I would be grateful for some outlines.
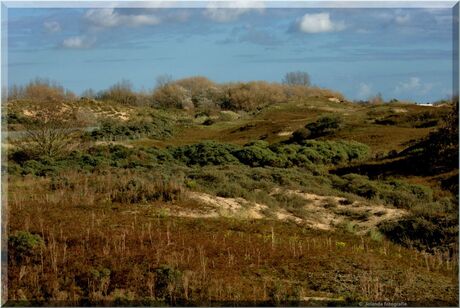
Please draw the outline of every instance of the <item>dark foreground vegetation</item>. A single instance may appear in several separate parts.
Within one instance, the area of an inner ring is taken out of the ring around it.
[[[9,98],[5,120],[11,133],[4,168],[8,173],[8,305],[143,305],[257,305],[357,305],[363,302],[404,302],[410,305],[438,305],[457,306],[458,300],[458,101],[446,102],[439,107],[423,107],[406,103],[352,104],[334,92],[310,86],[304,75],[287,75],[283,84],[259,82],[216,84],[200,76],[176,81],[163,77],[153,93],[135,93],[126,81],[99,93],[89,90],[80,98],[58,86],[38,80],[22,88],[16,87]]]

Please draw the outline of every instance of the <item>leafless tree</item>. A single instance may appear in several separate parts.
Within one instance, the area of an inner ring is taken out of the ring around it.
[[[121,81],[116,83],[106,90],[102,92],[97,97],[102,100],[109,100],[123,104],[127,105],[131,105],[136,104],[137,100],[137,96],[133,89],[132,83],[128,80],[124,79]]]
[[[306,86],[306,87],[310,86],[310,77],[308,73],[300,71],[295,71],[297,72],[290,72],[285,75],[282,81],[283,83],[284,84],[293,86],[296,85]]]
[[[39,107],[32,111],[30,116],[24,124],[24,134],[12,142],[12,143],[32,156],[41,156],[45,155],[51,157],[57,157],[69,152],[77,147],[79,143],[79,137],[85,124],[79,115],[78,108],[66,105],[61,108],[51,101],[46,103],[41,103]]]

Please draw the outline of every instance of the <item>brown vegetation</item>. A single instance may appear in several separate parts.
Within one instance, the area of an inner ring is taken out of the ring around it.
[[[247,305],[356,305],[362,302],[404,302],[410,305],[458,305],[458,104],[452,112],[449,106],[434,108],[399,103],[360,105],[347,102],[339,93],[295,82],[280,84],[261,81],[217,84],[201,76],[175,80],[165,75],[152,92],[135,92],[127,81],[99,93],[87,92],[87,98],[75,100],[60,88],[50,84],[20,91],[8,101],[8,128],[15,127],[24,137],[18,138],[8,155],[8,203],[8,305]],[[91,131],[83,132],[82,128],[92,125]],[[26,95],[39,95],[37,101]]]

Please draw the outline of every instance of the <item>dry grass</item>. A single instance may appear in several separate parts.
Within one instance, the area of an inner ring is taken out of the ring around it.
[[[348,225],[342,230],[315,230],[288,220],[265,219],[265,212],[259,209],[256,218],[250,207],[241,206],[237,219],[215,209],[212,216],[176,217],[174,211],[192,212],[200,209],[199,204],[187,197],[181,173],[167,178],[161,171],[138,172],[134,169],[118,170],[115,175],[102,170],[93,173],[69,172],[54,178],[26,176],[9,178],[8,197],[8,235],[14,235],[18,230],[41,236],[45,244],[25,253],[10,246],[8,257],[8,304],[25,305],[156,305],[160,304],[179,305],[321,305],[353,304],[363,301],[405,302],[412,305],[458,305],[458,250],[455,246],[450,253],[437,251],[430,254],[393,244],[377,233],[357,235],[353,225]],[[374,154],[403,149],[412,140],[426,136],[432,129],[377,125],[369,120],[369,113],[380,116],[392,113],[407,114],[423,111],[423,107],[408,105],[361,106],[330,100],[318,89],[318,95],[287,103],[276,104],[231,121],[219,121],[209,126],[194,123],[191,114],[175,111],[176,116],[184,120],[174,137],[166,140],[142,139],[122,142],[133,147],[154,145],[162,147],[195,143],[199,141],[210,140],[240,144],[259,139],[275,142],[288,139],[289,135],[279,133],[294,131],[324,114],[341,113],[346,128],[331,138],[354,140],[368,144]],[[117,116],[121,122],[128,116],[141,116],[145,110],[134,106],[126,107],[99,102],[87,101],[81,105],[101,117]],[[353,202],[341,204],[338,198],[324,196],[313,210],[320,208],[338,215],[353,215],[352,211],[344,212]],[[439,184],[443,177],[408,177],[409,182],[427,184],[436,188],[436,198],[447,194]],[[290,210],[281,209],[277,218],[296,217],[297,213],[314,216],[314,212],[300,211],[293,206]],[[17,112],[25,108],[20,104],[16,104]]]
[[[20,230],[40,235],[46,245],[33,256],[18,263],[15,252],[10,249],[8,274],[10,303],[74,305],[106,303],[112,305],[135,303],[146,305],[164,302],[171,304],[243,303],[250,305],[302,302],[308,298],[328,298],[345,301],[408,301],[423,304],[443,299],[445,304],[456,304],[458,299],[457,268],[457,257],[443,254],[428,255],[392,244],[384,240],[378,242],[366,237],[330,232],[319,232],[302,228],[292,223],[267,220],[238,220],[222,218],[200,219],[170,217],[165,209],[165,201],[153,200],[143,205],[112,202],[105,190],[114,188],[109,176],[102,176],[98,181],[76,174],[69,177],[70,183],[49,190],[50,180],[33,178],[11,179],[9,190],[9,233]],[[188,201],[172,201],[177,206]]]

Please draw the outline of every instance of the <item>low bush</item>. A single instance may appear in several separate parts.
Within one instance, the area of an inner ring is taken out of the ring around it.
[[[245,145],[242,149],[241,149],[234,152],[235,157],[237,157],[240,162],[244,164],[252,167],[269,166],[278,167],[282,167],[286,165],[286,159],[283,160],[281,156],[277,155],[269,149],[267,142],[259,141]]]
[[[171,137],[174,133],[174,127],[175,121],[174,119],[159,112],[154,112],[142,116],[139,120],[131,120],[126,122],[111,120],[106,120],[101,123],[100,127],[93,131],[86,134],[87,137],[97,140],[110,140],[108,141],[116,140],[133,139],[146,137],[151,138],[162,139]]]
[[[308,141],[301,145],[293,144],[281,144],[281,143],[270,145],[267,142],[259,140],[259,141],[249,143],[241,147],[228,144],[223,144],[212,141],[203,142],[196,144],[173,148],[168,149],[174,158],[188,165],[213,165],[236,164],[240,163],[253,167],[262,167],[267,166],[274,167],[287,168],[295,166],[302,167],[312,170],[316,169],[315,164],[336,164],[363,159],[368,156],[369,150],[368,146],[356,142],[336,141]]]
[[[115,140],[132,139],[145,137],[162,139],[172,136],[173,132],[174,132],[172,120],[164,117],[157,117],[149,121],[145,120],[134,122],[134,121],[123,123],[112,121],[104,121],[99,128],[87,134],[91,138],[97,140],[107,140],[111,141]]]
[[[421,203],[428,203],[432,201],[432,190],[425,186],[411,184],[396,180],[376,181],[369,180],[369,178],[365,176],[356,174],[348,174],[341,177],[331,176],[333,187],[342,191],[352,193],[370,199],[377,199],[382,201],[387,204],[392,205],[398,208],[403,208],[410,209]]]
[[[170,304],[174,304],[175,299],[175,295],[180,292],[181,288],[182,280],[182,272],[177,269],[173,268],[169,266],[161,266],[155,270],[155,293],[156,297],[169,303]]]
[[[284,102],[287,98],[282,85],[274,83],[269,83],[262,81],[252,81],[254,82],[229,84],[222,86],[224,95],[221,101],[220,105],[222,109],[250,111],[260,109],[268,105]]]
[[[31,258],[35,256],[39,253],[40,249],[44,244],[43,239],[38,235],[25,231],[18,231],[8,237],[8,253],[9,257],[14,259],[18,262],[20,262],[26,258]]]
[[[222,144],[212,141],[205,141],[196,144],[173,148],[170,148],[170,152],[174,158],[190,166],[194,165],[198,165],[202,166],[207,165],[216,165],[235,164],[239,163],[238,159],[231,154],[238,148],[235,146],[227,144]]]
[[[332,135],[334,134],[343,128],[343,121],[341,117],[335,116],[323,116],[316,121],[305,125],[305,127],[295,131],[290,141],[299,143],[305,140],[314,139],[320,137]]]
[[[440,214],[433,216],[414,214],[409,216],[398,221],[389,221],[382,223],[379,227],[380,231],[393,241],[408,247],[414,247],[418,249],[431,251],[436,248],[439,249],[449,249],[453,251],[458,240],[458,218]]]
[[[413,112],[405,114],[394,113],[375,119],[375,123],[381,125],[394,125],[402,127],[408,127],[421,128],[434,127],[438,125],[445,114],[445,112],[433,111],[424,111],[420,112]]]

